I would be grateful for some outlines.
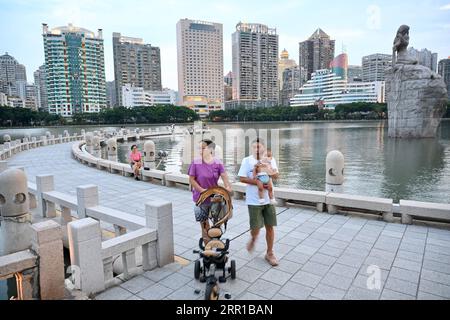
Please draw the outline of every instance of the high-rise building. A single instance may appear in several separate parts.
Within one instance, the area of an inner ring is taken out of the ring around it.
[[[106,107],[106,97],[103,38],[101,28],[96,35],[87,29],[76,27],[71,24],[49,30],[47,24],[43,24],[43,35],[45,55],[45,65],[48,101],[48,111],[53,114],[58,114],[64,116],[70,116],[75,113],[95,113]]]
[[[107,82],[106,83],[106,90],[107,106],[110,108],[117,106],[117,97],[116,92],[115,81],[109,81]]]
[[[446,82],[448,97],[450,101],[450,57],[447,58],[449,59],[444,59],[439,62],[438,73],[443,77],[445,84]]]
[[[351,82],[362,82],[362,66],[350,65],[348,67],[348,81]]]
[[[34,73],[34,82],[36,87],[37,95],[37,105],[38,109],[47,110],[48,110],[48,100],[47,95],[46,78],[45,65],[41,65]]]
[[[418,50],[413,47],[409,47],[411,48],[408,48],[408,54],[417,60],[419,64],[427,67],[433,71],[433,72],[437,72],[438,56],[438,54],[432,52],[427,49]]]
[[[282,90],[280,91],[281,101],[281,106],[290,106],[290,101],[294,96],[300,92],[300,89],[306,81],[306,72],[302,71],[299,66],[294,66],[285,69],[282,74],[283,86]]]
[[[17,88],[17,81],[21,81],[26,83],[27,79],[26,74],[26,70],[25,65],[19,64],[17,60],[6,52],[4,55],[0,56],[0,92],[2,92],[9,96],[14,96],[18,95]]]
[[[224,77],[224,99],[225,101],[229,101],[232,100],[232,91],[233,93],[232,85],[232,81],[233,75],[231,71]]]
[[[224,99],[223,56],[223,24],[217,23],[185,19],[180,19],[177,24],[177,56],[178,78],[178,92],[179,104],[198,110],[195,106],[195,101],[201,101],[202,105],[206,103],[212,109],[223,108]]]
[[[388,54],[380,54],[379,53],[370,55],[362,57],[362,70],[363,72],[362,77],[362,81],[364,82],[381,81],[385,81],[385,72],[387,68],[392,67],[392,55]]]
[[[5,93],[1,92],[0,93],[0,107],[7,106],[9,106],[8,99],[8,98]]]
[[[299,44],[299,64],[307,73],[307,79],[310,80],[311,78],[311,74],[316,71],[322,69],[328,69],[332,60],[333,60],[335,51],[335,40],[331,40],[330,36],[323,31],[323,30],[319,28],[313,33],[309,39]]]
[[[160,49],[150,44],[145,44],[141,38],[136,38],[123,36],[119,33],[113,33],[113,44],[114,66],[116,93],[117,100],[118,105],[122,105],[122,100],[121,90],[124,85],[129,84],[138,87],[144,88],[144,90],[162,90],[161,77],[161,64]]]
[[[289,59],[289,54],[288,52],[285,48],[280,55],[280,58],[278,62],[278,74],[279,90],[281,91],[283,88],[283,72],[288,68],[292,68],[297,66],[297,64],[295,60],[291,59]]]
[[[233,93],[233,103],[227,104],[227,106],[237,105],[249,108],[274,106],[278,104],[279,95],[278,78],[278,36],[275,29],[262,24],[242,23],[237,23],[236,30],[232,36]]]

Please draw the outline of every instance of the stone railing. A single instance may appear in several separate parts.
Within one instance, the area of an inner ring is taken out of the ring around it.
[[[28,192],[33,201],[37,214],[43,218],[53,218],[63,226],[63,238],[70,250],[71,265],[79,269],[78,274],[80,278],[75,287],[87,294],[97,293],[120,282],[112,270],[119,270],[123,279],[128,279],[142,272],[166,265],[174,260],[174,251],[172,210],[172,203],[150,202],[145,205],[146,217],[141,217],[99,205],[97,186],[93,185],[77,186],[77,197],[54,190],[54,180],[52,175],[38,175],[36,179],[36,184],[28,183]],[[106,239],[102,230],[101,225],[107,228],[113,227],[115,235]],[[57,213],[58,208],[60,212],[60,217]]]
[[[313,191],[287,188],[275,187],[274,192],[280,206],[285,206],[289,203],[294,203],[314,207],[320,212],[326,211],[332,214],[340,212],[346,213],[351,212],[374,214],[379,215],[387,222],[394,222],[396,218],[405,224],[412,224],[413,218],[425,221],[429,220],[436,221],[450,222],[450,204],[442,204],[401,200],[399,204],[395,204],[393,199],[389,199],[318,191]],[[85,143],[83,141],[73,144],[72,153],[75,159],[87,165],[101,169],[105,169],[109,172],[114,173],[118,173],[125,176],[132,176],[133,172],[128,164],[114,162],[97,158],[88,153],[83,147]],[[145,170],[141,169],[140,173],[143,180],[157,180],[167,187],[182,186],[185,188],[190,188],[189,176],[185,174],[169,172],[158,170]],[[234,198],[238,200],[244,198],[246,188],[246,184],[238,182],[233,182],[232,186]]]
[[[64,289],[64,267],[63,248],[61,230],[61,226],[52,220],[48,220],[31,225],[31,237],[32,241],[30,249],[9,254],[4,256],[0,256],[0,280],[16,277],[18,299],[23,300],[42,299],[40,300],[57,299],[63,299],[65,294]]]

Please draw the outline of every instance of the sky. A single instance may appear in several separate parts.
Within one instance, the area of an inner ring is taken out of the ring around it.
[[[280,52],[286,47],[292,59],[298,61],[298,43],[305,40],[319,27],[336,40],[336,55],[345,52],[349,55],[349,64],[360,65],[362,56],[374,53],[392,53],[392,43],[399,25],[406,24],[410,26],[410,46],[420,49],[425,48],[438,53],[440,59],[450,57],[450,0],[339,0],[234,0],[230,1],[206,0],[49,0],[43,1],[25,0],[0,0],[0,54],[7,52],[27,67],[28,82],[33,82],[33,72],[44,63],[44,53],[42,35],[42,23],[47,23],[50,29],[70,23],[96,32],[99,28],[103,29],[105,49],[105,59],[106,81],[114,80],[112,33],[119,32],[125,36],[144,38],[144,42],[160,47],[162,64],[162,86],[177,90],[176,22],[185,18],[222,23],[224,35],[224,74],[232,70],[231,37],[238,22],[261,23],[277,29]]]

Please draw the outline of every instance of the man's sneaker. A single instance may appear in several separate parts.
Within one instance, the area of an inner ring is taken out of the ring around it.
[[[269,254],[267,254],[266,253],[265,258],[271,266],[278,266],[279,264],[277,259],[273,253]]]

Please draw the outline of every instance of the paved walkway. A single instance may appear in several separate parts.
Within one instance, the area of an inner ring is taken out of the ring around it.
[[[234,201],[234,217],[229,223],[226,237],[232,239],[230,248],[231,256],[237,262],[237,279],[220,285],[223,293],[230,293],[233,299],[430,299],[450,299],[450,231],[424,226],[408,226],[352,216],[330,215],[303,208],[277,208],[279,225],[276,230],[275,252],[280,261],[280,267],[272,268],[264,261],[264,231],[259,239],[255,253],[251,255],[244,249],[249,236],[247,211],[243,201]],[[194,219],[190,192],[176,188],[169,188],[112,174],[82,165],[71,158],[71,143],[44,147],[20,153],[10,160],[10,165],[24,166],[29,180],[34,182],[37,174],[54,174],[56,190],[75,195],[76,186],[87,184],[99,185],[100,204],[137,215],[144,216],[144,203],[151,200],[164,199],[173,203],[175,254],[191,261],[186,267],[177,263],[148,272],[98,295],[96,299],[203,299],[204,286],[193,278],[193,261],[197,258],[191,251],[197,247],[200,230]],[[380,289],[369,290],[367,286],[368,277],[367,268],[373,264],[381,269]],[[201,289],[201,294],[195,294],[194,289]]]

